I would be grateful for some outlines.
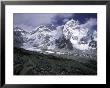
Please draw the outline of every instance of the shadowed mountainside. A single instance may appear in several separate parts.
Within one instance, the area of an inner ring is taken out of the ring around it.
[[[68,59],[61,57],[50,55],[46,55],[41,53],[30,51],[18,48],[14,48],[14,75],[96,75],[97,73],[97,62],[94,60],[92,59],[91,61],[90,59],[88,60],[84,63],[82,61],[82,63],[77,61],[73,59],[72,61],[72,59]]]

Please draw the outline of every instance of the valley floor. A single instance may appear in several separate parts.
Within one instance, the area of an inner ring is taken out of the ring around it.
[[[72,60],[73,59],[68,59],[56,56],[43,54],[41,53],[30,51],[22,49],[14,48],[14,75],[97,75],[97,61],[93,59],[89,59],[85,62],[84,63],[80,61],[79,63],[79,61],[74,59]]]

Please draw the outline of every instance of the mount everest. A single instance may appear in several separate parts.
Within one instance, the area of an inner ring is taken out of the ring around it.
[[[71,53],[75,50],[83,52],[88,51],[88,52],[92,50],[93,51],[97,49],[97,31],[95,30],[91,30],[93,25],[90,27],[89,28],[87,24],[80,24],[79,21],[77,21],[73,19],[72,19],[68,21],[63,25],[55,27],[57,26],[52,25],[54,24],[48,25],[41,25],[35,28],[33,31],[29,32],[24,31],[23,29],[19,27],[15,27],[14,30],[14,46],[16,47],[23,48],[27,50],[40,52],[43,53],[51,53],[64,54],[68,52]]]

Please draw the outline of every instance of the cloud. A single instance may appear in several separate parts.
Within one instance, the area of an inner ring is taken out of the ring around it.
[[[70,13],[14,13],[14,17],[13,22],[14,20],[14,25],[17,25],[22,27],[22,28],[27,30],[28,31],[33,30],[31,29],[35,28],[40,25],[52,24],[53,22],[54,26],[56,23],[59,27],[60,23],[61,25],[67,22],[70,18],[74,18],[74,15],[76,14]],[[97,20],[95,18],[91,18],[89,19],[83,24],[81,25],[89,28],[90,28],[97,24]]]
[[[14,14],[14,24],[24,24],[30,26],[28,25],[34,26],[38,26],[38,25],[51,23],[51,19],[53,18],[55,14],[47,14],[37,13],[39,14],[33,13],[26,13],[24,14],[20,13],[18,14]]]
[[[62,21],[65,23],[70,20],[68,19],[67,18]]]
[[[95,18],[91,18],[87,20],[85,24],[83,24],[81,25],[90,29],[94,26],[98,25],[97,24],[97,19]]]
[[[49,24],[57,22],[60,18],[63,19],[67,19],[73,16],[73,14],[71,13],[14,13],[14,25],[20,25],[25,28],[25,29],[30,30],[31,27],[36,27],[42,24]],[[59,17],[59,19],[56,18]]]

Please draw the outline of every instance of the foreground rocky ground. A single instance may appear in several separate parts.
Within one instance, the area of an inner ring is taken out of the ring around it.
[[[47,55],[40,53],[30,51],[22,49],[14,48],[14,75],[97,75],[97,61],[93,59],[86,58],[86,61],[83,62],[84,58],[85,57],[81,58],[73,57],[73,59],[66,59],[66,58],[53,55]],[[77,60],[81,59],[80,60],[80,61]]]

